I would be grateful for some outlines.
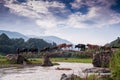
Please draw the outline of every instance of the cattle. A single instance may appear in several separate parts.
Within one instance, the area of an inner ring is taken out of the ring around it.
[[[47,47],[43,48],[40,52],[44,52],[52,50],[49,48],[51,47]]]
[[[24,52],[27,53],[28,51],[28,49],[26,48],[21,48],[23,49],[17,48],[17,54],[24,53]]]
[[[70,46],[72,49],[73,45],[71,44],[67,44],[66,47],[70,49]]]
[[[54,47],[53,48],[52,46],[51,51],[57,51],[58,49],[58,47],[56,46]]]
[[[88,48],[88,49],[92,50],[96,50],[95,51],[100,49],[101,48],[97,45],[87,44]]]
[[[101,46],[101,49],[105,51],[111,51],[113,49],[109,46]]]
[[[66,43],[63,43],[56,46],[60,49],[65,48],[66,48]]]
[[[79,44],[75,45],[75,48],[77,48],[81,50],[81,51],[85,51],[85,47],[86,48],[85,44]]]
[[[38,53],[38,49],[36,48],[31,48],[30,47],[29,52],[35,53]]]

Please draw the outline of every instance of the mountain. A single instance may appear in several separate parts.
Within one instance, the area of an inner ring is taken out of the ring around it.
[[[120,37],[117,38],[117,39],[107,44],[106,45],[118,47],[120,47]]]
[[[44,39],[46,41],[52,43],[50,42],[54,42],[58,44],[64,43],[69,44],[71,44],[71,42],[67,40],[59,38],[60,37],[52,36],[41,36],[40,38]]]
[[[29,37],[35,38],[39,38],[43,39],[49,43],[51,43],[55,42],[56,44],[60,44],[64,43],[69,44],[73,44],[69,41],[55,36],[43,36],[37,37],[39,36],[30,35]]]
[[[0,34],[4,33],[10,38],[23,38],[24,40],[28,40],[28,37],[22,34],[17,32],[13,32],[4,30],[0,30]]]
[[[58,44],[65,43],[70,44],[72,43],[64,39],[58,38],[60,37],[52,36],[43,36],[37,37],[39,36],[32,36],[34,35],[30,36],[26,36],[22,34],[17,32],[13,32],[4,30],[0,30],[0,34],[4,33],[10,38],[23,38],[24,40],[28,40],[30,38],[37,38],[44,39],[46,42],[51,43],[56,42],[54,43]]]

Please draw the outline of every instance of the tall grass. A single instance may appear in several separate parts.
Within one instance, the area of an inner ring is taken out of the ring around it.
[[[115,52],[111,61],[110,67],[112,71],[112,76],[113,80],[120,80],[120,49]]]

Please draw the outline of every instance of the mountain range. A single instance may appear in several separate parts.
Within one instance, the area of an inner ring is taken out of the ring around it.
[[[55,42],[57,44],[66,43],[67,44],[71,44],[71,42],[64,39],[58,38],[60,37],[52,36],[33,36],[35,35],[29,36],[27,34],[27,36],[18,32],[7,31],[5,30],[0,30],[0,34],[5,33],[7,35],[8,35],[9,38],[23,38],[24,40],[28,40],[30,38],[37,38],[42,39],[49,43],[51,43]]]

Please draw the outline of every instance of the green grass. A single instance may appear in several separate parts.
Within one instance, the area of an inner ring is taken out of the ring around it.
[[[81,58],[66,58],[68,59],[62,58],[52,58],[51,60],[54,62],[71,62],[84,63],[92,63],[92,59],[88,58],[84,58],[80,59]]]
[[[66,58],[68,59],[62,58],[50,58],[50,59],[53,63],[54,65],[58,65],[57,61],[58,62],[71,62],[84,63],[91,63],[92,61],[92,59],[85,58],[87,59],[81,58],[83,59],[75,58]],[[0,67],[12,67],[10,66],[14,67],[15,65],[15,67],[20,65],[16,64],[14,64],[9,62],[4,56],[0,56]],[[40,65],[42,62],[42,58],[31,58],[27,59],[31,62],[31,65]]]
[[[92,59],[90,58],[81,58],[83,59],[77,58],[66,58],[68,59],[64,58],[51,58],[49,59],[53,62],[71,62],[84,63],[92,63]],[[31,63],[38,63],[42,61],[42,58],[32,58],[28,59],[33,62]]]
[[[120,49],[118,49],[114,54],[112,59],[111,62],[110,67],[112,71],[112,78],[115,80],[120,80]]]

